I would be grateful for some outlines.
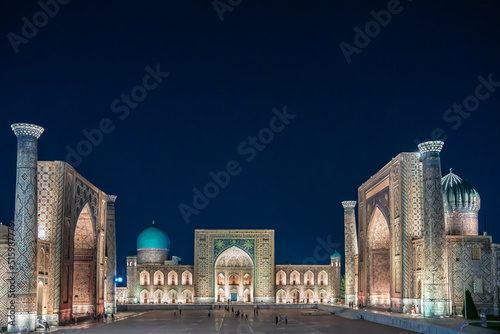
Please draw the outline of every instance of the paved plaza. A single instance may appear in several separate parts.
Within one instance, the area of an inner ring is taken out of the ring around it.
[[[178,311],[174,317],[174,311],[153,311],[147,312],[108,324],[92,322],[75,326],[61,328],[54,332],[61,333],[109,333],[196,333],[200,334],[207,333],[237,333],[246,334],[286,332],[291,333],[330,333],[334,332],[343,333],[382,333],[387,334],[396,333],[400,334],[415,333],[396,328],[377,324],[361,320],[351,320],[328,314],[316,315],[303,315],[304,312],[308,313],[314,310],[288,309],[260,309],[258,314],[254,315],[251,308],[243,306],[234,307],[242,309],[244,313],[248,312],[248,320],[241,317],[236,318],[232,311],[216,310],[210,310],[210,318],[207,310],[183,310],[181,317]],[[275,315],[288,316],[288,325],[282,320],[282,325],[276,325]]]

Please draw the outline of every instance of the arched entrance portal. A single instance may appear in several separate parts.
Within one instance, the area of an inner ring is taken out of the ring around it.
[[[221,253],[215,262],[215,286],[214,290],[217,295],[217,301],[225,300],[229,300],[233,302],[252,302],[254,293],[253,288],[253,275],[254,263],[248,254],[241,249],[235,246],[234,246]],[[220,291],[225,291],[226,295],[221,297]]]
[[[73,282],[73,308],[72,306],[73,317],[77,317],[92,314],[95,310],[94,306],[95,300],[94,281],[95,259],[95,238],[94,229],[90,212],[89,206],[85,205],[81,212],[76,225],[74,239],[74,259]]]
[[[371,273],[370,292],[370,305],[388,308],[390,307],[390,289],[391,281],[390,258],[390,239],[389,226],[387,220],[380,210],[376,208],[370,225],[369,234],[370,262]]]

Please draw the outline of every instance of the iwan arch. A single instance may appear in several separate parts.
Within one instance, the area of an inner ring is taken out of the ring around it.
[[[115,196],[106,194],[86,179],[67,163],[60,161],[38,161],[38,139],[43,132],[43,128],[32,124],[19,123],[11,126],[17,138],[17,169],[14,226],[0,225],[0,269],[5,274],[0,277],[0,327],[8,326],[9,331],[18,332],[34,331],[38,319],[43,319],[53,325],[67,324],[76,318],[115,312],[116,245],[115,238]],[[14,251],[16,267],[14,276],[15,298],[7,298],[10,286],[8,273],[9,239],[15,241]],[[13,302],[15,306],[14,315],[8,308]]]
[[[344,211],[345,241],[346,302],[384,308],[399,311],[413,309],[427,317],[444,316],[462,312],[465,289],[469,290],[478,309],[484,312],[498,315],[499,289],[498,275],[500,246],[492,243],[492,237],[478,231],[478,213],[481,203],[479,194],[469,182],[459,177],[451,171],[442,177],[440,153],[444,142],[435,141],[419,144],[419,152],[399,154],[358,188],[358,224],[355,215],[356,201],[343,201]]]

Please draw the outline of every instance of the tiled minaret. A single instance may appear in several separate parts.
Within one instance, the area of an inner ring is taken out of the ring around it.
[[[37,313],[36,306],[36,275],[37,209],[38,205],[37,198],[37,141],[44,129],[37,125],[18,123],[11,126],[17,138],[17,167],[15,205],[14,226],[15,258],[15,300],[15,319],[9,318],[9,332],[26,332],[35,330]]]
[[[115,210],[115,203],[117,196],[115,195],[107,195],[106,226],[106,254],[107,258],[106,275],[106,313],[116,313],[116,285],[115,281],[116,273],[116,253]]]
[[[344,220],[345,242],[345,304],[347,305],[351,302],[357,303],[355,297],[357,288],[355,285],[355,256],[358,252],[355,212],[356,201],[344,201],[342,204],[344,208]]]
[[[341,298],[341,256],[336,250],[335,253],[331,255],[331,266],[330,275],[332,282],[331,281],[332,293],[332,297],[334,302],[339,302]]]
[[[441,180],[440,152],[444,144],[442,141],[429,141],[418,145],[421,154],[422,164],[422,179],[424,220],[424,281],[423,312],[425,317],[443,316],[448,315],[448,305],[449,301],[447,281],[447,258],[445,234],[445,221]]]

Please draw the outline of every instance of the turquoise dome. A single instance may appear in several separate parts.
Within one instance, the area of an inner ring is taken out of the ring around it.
[[[441,183],[443,195],[444,207],[446,212],[450,212],[459,211],[457,212],[472,211],[477,212],[480,208],[480,196],[470,183],[464,180],[452,172],[450,168],[450,173],[442,178]]]
[[[150,248],[158,248],[170,250],[170,240],[167,234],[159,228],[152,224],[152,225],[144,229],[139,235],[137,239],[137,249]]]
[[[331,255],[332,260],[334,258],[340,258],[341,256],[335,249],[335,253]]]

